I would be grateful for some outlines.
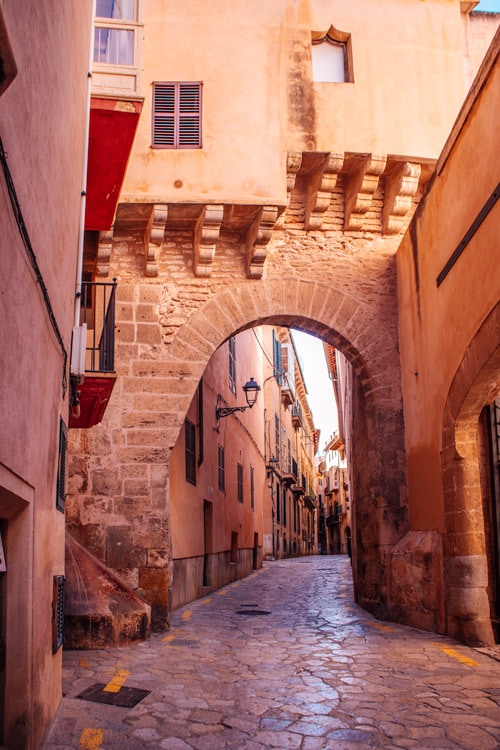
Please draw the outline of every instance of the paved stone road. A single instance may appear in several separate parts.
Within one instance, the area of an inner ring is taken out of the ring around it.
[[[132,750],[159,748],[167,750],[198,750],[285,748],[289,750],[360,750],[364,748],[466,748],[472,750],[500,749],[500,651],[471,649],[443,637],[389,623],[380,623],[353,603],[350,562],[339,556],[303,558],[266,563],[262,570],[174,613],[171,632],[154,635],[148,642],[128,648],[64,653],[64,694],[59,713],[45,748],[52,750],[80,748]],[[75,697],[94,683],[104,684],[116,695],[126,695],[125,687],[152,691],[133,708],[104,705]]]

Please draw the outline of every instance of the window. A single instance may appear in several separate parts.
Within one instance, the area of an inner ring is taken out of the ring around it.
[[[275,412],[275,458],[279,459],[280,451],[280,428],[279,417]]]
[[[156,148],[201,148],[201,82],[171,83],[153,83],[153,126],[152,145]]]
[[[94,54],[92,74],[92,90],[96,93],[112,93],[117,96],[128,96],[140,93],[141,52],[142,48],[142,0],[97,0],[94,27]]]
[[[219,490],[225,491],[225,463],[224,448],[219,445],[218,448],[218,486]]]
[[[251,509],[255,511],[255,477],[254,475],[255,471],[253,466],[250,466],[250,495]]]
[[[58,460],[57,476],[56,499],[56,509],[64,513],[65,509],[67,470],[67,446],[68,442],[67,435],[67,428],[63,420],[60,418],[59,429],[59,437]]]
[[[237,498],[239,502],[243,503],[243,466],[238,463],[237,466]]]
[[[130,66],[134,64],[134,48],[135,42],[134,37],[135,33],[132,28],[127,28],[127,22],[136,20],[136,11],[135,0],[97,0],[96,11],[96,23],[94,33],[94,63]],[[97,19],[107,19],[112,20],[112,24],[105,24]]]
[[[196,486],[196,429],[194,424],[190,420],[186,419],[185,422],[185,475],[186,481]]]
[[[282,373],[282,352],[281,343],[276,336],[274,329],[273,330],[273,374],[276,378],[279,384],[281,386],[283,382]]]
[[[229,340],[229,387],[233,394],[236,394],[236,359],[235,342],[235,338],[233,335]]]
[[[312,58],[313,82],[353,82],[351,58],[351,37],[349,33],[339,31],[332,26],[327,32],[312,32]]]

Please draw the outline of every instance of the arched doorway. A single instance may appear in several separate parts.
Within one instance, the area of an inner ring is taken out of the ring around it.
[[[445,512],[445,533],[443,543],[445,597],[447,633],[472,645],[489,645],[498,637],[498,612],[499,602],[498,579],[498,510],[497,482],[494,475],[498,468],[498,457],[493,461],[490,431],[493,426],[493,405],[500,388],[500,347],[497,342],[500,328],[500,303],[482,324],[468,348],[454,378],[448,397],[445,411],[442,458]]]

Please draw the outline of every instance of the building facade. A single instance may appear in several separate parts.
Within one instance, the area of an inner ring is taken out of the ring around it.
[[[242,330],[259,325],[296,326],[319,336],[346,355],[352,373],[351,402],[355,419],[348,444],[353,466],[350,484],[355,546],[353,569],[358,602],[383,617],[396,610],[389,598],[400,596],[390,584],[392,550],[409,530],[396,282],[395,253],[433,171],[437,159],[467,91],[478,47],[469,34],[474,3],[443,2],[338,3],[285,1],[258,6],[251,18],[238,7],[213,6],[208,17],[197,0],[173,8],[154,0],[129,4],[126,18],[98,17],[100,51],[94,98],[116,98],[112,113],[137,113],[137,96],[144,100],[112,226],[102,230],[96,221],[87,237],[85,269],[95,279],[117,279],[115,384],[102,423],[87,432],[72,430],[71,492],[68,501],[71,533],[151,606],[154,628],[167,627],[172,590],[171,505],[171,455],[207,364],[219,346]],[[120,51],[112,50],[112,38],[124,40]]]
[[[498,112],[500,37],[498,31],[439,159],[433,181],[397,253],[398,293],[410,530],[393,550],[392,588],[396,592],[393,617],[412,619],[418,626],[446,631],[453,637],[475,645],[499,642],[499,474],[498,413],[500,332],[499,321],[500,277],[499,260],[499,208],[498,129],[490,127]],[[423,604],[412,616],[410,596],[416,596]],[[467,191],[463,191],[463,175],[467,175]]]
[[[191,404],[171,458],[172,609],[202,596],[260,568],[264,559],[311,554],[315,547],[315,500],[311,484],[311,469],[314,457],[315,431],[297,358],[289,330],[263,326],[231,336],[210,359]],[[257,399],[251,407],[246,406],[244,385],[254,382],[258,385]]]
[[[17,3],[0,3],[0,346],[0,609],[0,746],[22,750],[38,747],[53,718],[61,696],[63,591],[65,568],[64,540],[65,534],[64,504],[67,431],[69,420],[71,334],[74,321],[79,249],[84,230],[81,222],[84,161],[87,146],[86,119],[91,21],[91,1],[63,3],[56,14],[44,3],[21,0]]]

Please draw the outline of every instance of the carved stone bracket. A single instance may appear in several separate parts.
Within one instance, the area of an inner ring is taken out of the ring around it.
[[[300,168],[302,161],[302,152],[290,152],[287,156],[287,188],[288,198],[290,198],[290,194],[295,186],[296,176]]]
[[[207,277],[211,276],[213,262],[216,250],[216,243],[218,239],[224,211],[224,207],[221,203],[220,205],[208,205],[204,207],[195,227],[194,238],[194,272],[197,277]]]
[[[378,187],[379,179],[386,166],[387,157],[375,156],[369,154],[356,161],[356,165],[350,173],[347,180],[345,198],[345,216],[344,229],[360,231],[363,227],[364,218],[372,203],[373,195]]]
[[[279,206],[264,206],[259,212],[249,228],[246,241],[247,277],[253,279],[261,279],[264,265],[267,254],[266,246],[271,238],[273,229],[279,216],[280,210]]]
[[[341,171],[344,161],[343,155],[337,154],[328,154],[323,162],[312,172],[307,187],[305,211],[305,228],[308,230],[317,230],[321,229],[324,215],[330,205],[333,191],[336,185],[338,174]]]
[[[401,162],[396,165],[395,169],[386,176],[385,193],[382,220],[382,230],[384,234],[395,234],[401,232],[405,227],[405,218],[412,207],[412,200],[417,191],[421,172],[421,164],[409,162]]]
[[[100,231],[97,248],[96,265],[96,275],[100,277],[105,277],[109,275],[109,267],[112,249],[113,227],[107,231]]]
[[[150,277],[158,277],[159,267],[158,263],[160,254],[164,241],[165,228],[168,215],[168,206],[164,204],[153,205],[150,220],[146,230],[144,242],[145,254],[145,276]]]

